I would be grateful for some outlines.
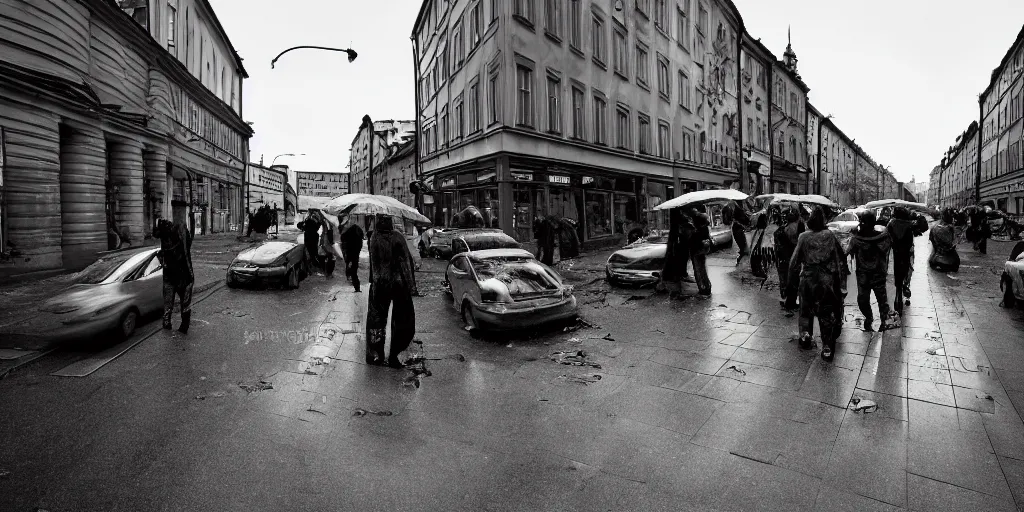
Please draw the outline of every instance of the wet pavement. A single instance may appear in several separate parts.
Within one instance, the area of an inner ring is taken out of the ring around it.
[[[675,299],[643,289],[610,288],[602,279],[605,252],[558,264],[576,290],[584,322],[575,328],[553,327],[528,332],[475,335],[465,331],[440,285],[444,263],[426,259],[418,275],[416,365],[402,371],[368,366],[361,361],[366,292],[356,295],[343,278],[310,277],[297,291],[220,289],[196,307],[194,327],[187,338],[162,331],[87,378],[60,378],[49,375],[80,356],[65,354],[45,358],[0,380],[0,510],[349,510],[1016,510],[1024,501],[1024,423],[1017,411],[1024,403],[1024,311],[999,309],[998,271],[1009,249],[994,243],[984,258],[961,246],[962,271],[950,277],[927,270],[927,239],[918,242],[912,301],[902,328],[875,334],[856,331],[855,281],[850,281],[844,330],[834,363],[823,362],[816,351],[801,351],[793,340],[797,322],[778,308],[778,291],[734,266],[733,252],[711,258],[712,297]]]

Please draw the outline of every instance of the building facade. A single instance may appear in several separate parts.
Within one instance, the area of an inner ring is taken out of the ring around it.
[[[797,58],[790,42],[785,51],[783,60],[773,62],[771,98],[772,112],[770,129],[772,156],[771,178],[772,182],[771,192],[805,194],[809,192],[810,172],[807,160],[807,94],[809,90],[797,71]]]
[[[392,197],[410,206],[416,207],[416,197],[411,193],[410,185],[416,178],[415,141],[408,141],[398,147],[378,165],[374,169],[374,178],[377,184],[376,193]]]
[[[996,208],[1015,215],[1024,214],[1024,155],[1022,147],[1022,125],[1021,120],[1024,115],[1024,82],[1021,78],[1024,73],[1024,28],[992,74],[989,86],[979,95],[980,118],[979,122],[980,136],[979,174],[976,185],[976,193],[978,201],[992,201]]]
[[[751,35],[745,32],[742,38],[741,63],[741,110],[744,121],[742,146],[746,162],[744,166],[746,191],[755,194],[767,193],[772,188],[770,184],[773,152],[769,134],[772,111],[770,101],[770,83],[776,58],[759,40],[755,40]]]
[[[372,137],[368,125],[370,118],[366,115],[352,143],[350,152],[349,173],[349,190],[353,193],[371,193],[369,170],[371,165],[375,168],[397,151],[400,146],[413,140],[416,133],[416,121],[398,121],[394,120],[372,121],[373,127]],[[380,193],[381,180],[377,177],[372,188],[372,193]],[[370,150],[372,138],[373,147],[372,160]]]
[[[4,255],[0,275],[83,267],[123,240],[137,246],[145,241],[158,218],[193,219],[199,233],[229,230],[243,219],[243,187],[251,128],[242,120],[242,80],[248,75],[207,0],[174,0],[121,9],[118,3],[104,0],[41,0],[33,3],[3,1],[0,19],[0,173],[0,251]]]
[[[948,207],[959,208],[977,203],[979,130],[977,122],[972,122],[967,129],[956,138],[954,145],[950,146],[943,158],[938,172],[938,187],[936,195],[936,204],[942,207]]]
[[[265,205],[282,210],[287,210],[288,204],[286,190],[291,186],[287,184],[287,171],[279,168],[270,168],[250,163],[248,167],[248,173],[245,193],[246,197],[245,207],[250,211],[254,211]]]
[[[583,243],[615,242],[636,226],[667,227],[665,216],[651,214],[652,207],[684,191],[730,186],[739,181],[739,35],[744,31],[739,13],[728,0],[651,1],[572,0],[563,2],[528,0],[511,2],[468,0],[448,2],[424,1],[413,31],[416,59],[420,173],[432,192],[423,199],[424,212],[438,225],[448,225],[455,212],[471,204],[480,208],[489,222],[521,241],[533,240],[533,219],[552,214],[576,220]]]

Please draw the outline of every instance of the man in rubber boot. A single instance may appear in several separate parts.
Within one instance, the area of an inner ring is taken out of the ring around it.
[[[903,311],[905,290],[909,287],[909,274],[912,262],[913,252],[915,223],[906,207],[899,206],[894,209],[893,216],[887,225],[886,230],[892,242],[895,293],[894,308],[897,314],[902,316]]]
[[[881,322],[880,331],[893,327],[887,321],[890,311],[887,299],[886,288],[890,251],[892,243],[889,234],[885,231],[879,232],[875,230],[876,218],[874,211],[868,210],[860,215],[860,224],[853,232],[847,253],[855,258],[858,290],[857,295],[858,305],[864,317],[864,331],[872,331],[873,315],[870,303],[870,294],[874,292],[878,305]]]
[[[349,219],[341,235],[341,243],[346,275],[353,285],[356,292],[360,292],[360,285],[358,274],[359,257],[363,244],[364,232],[355,220]]]
[[[366,363],[374,365],[384,365],[399,368],[403,366],[398,356],[410,346],[415,333],[415,317],[412,297],[418,294],[415,278],[413,260],[404,235],[394,231],[391,216],[377,215],[374,231],[369,242],[370,288],[367,308]],[[388,313],[391,308],[391,342],[390,353],[385,362],[384,351]]]
[[[182,223],[172,223],[161,218],[153,235],[161,240],[161,249],[157,254],[162,265],[163,283],[163,329],[172,329],[171,319],[176,295],[180,299],[181,321],[179,332],[187,334],[190,325],[191,305],[194,277],[190,251],[195,229],[194,222],[191,227],[192,231],[187,231]]]

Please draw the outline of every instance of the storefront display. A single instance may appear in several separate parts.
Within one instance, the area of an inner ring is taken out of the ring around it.
[[[585,200],[586,238],[589,239],[597,238],[613,234],[613,226],[611,212],[611,194],[607,192],[595,191],[586,191]]]

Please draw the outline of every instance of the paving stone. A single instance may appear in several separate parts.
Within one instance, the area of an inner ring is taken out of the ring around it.
[[[828,482],[841,482],[844,490],[892,505],[903,506],[906,502],[906,464],[908,423],[870,414],[848,414],[839,433],[828,470],[822,480]]]
[[[956,406],[953,390],[951,385],[931,382],[926,382],[911,380],[908,383],[908,398],[952,407]]]
[[[908,474],[908,497],[909,511],[953,511],[980,510],[996,512],[1004,511],[1011,512],[1016,512],[1016,506],[1012,499],[1005,497],[996,497],[964,488],[912,474]]]
[[[903,508],[892,505],[859,495],[841,491],[836,489],[836,484],[831,485],[823,484],[819,493],[815,505],[815,512],[902,512]]]
[[[921,437],[915,436],[909,441],[907,472],[1005,499],[1011,499],[1010,491],[988,438],[975,433],[956,430]],[[914,423],[913,407],[910,424]]]

